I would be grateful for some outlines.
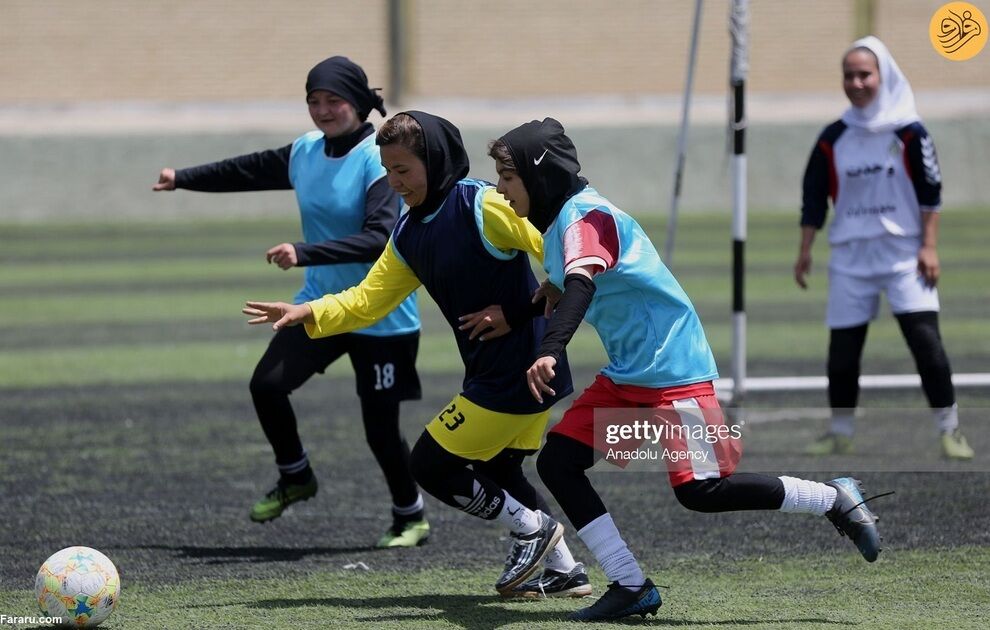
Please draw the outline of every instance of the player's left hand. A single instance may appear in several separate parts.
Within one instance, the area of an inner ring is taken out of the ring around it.
[[[537,359],[534,363],[527,371],[527,380],[530,391],[536,400],[541,403],[543,402],[542,393],[546,393],[554,397],[555,392],[548,384],[555,376],[554,368],[557,362],[555,358],[545,356]]]
[[[492,305],[480,311],[461,316],[457,319],[463,323],[458,328],[462,330],[472,329],[468,338],[472,340],[478,335],[481,341],[493,339],[507,334],[511,329],[505,318],[501,305]]]
[[[267,250],[266,255],[267,262],[277,264],[281,269],[286,270],[290,269],[298,264],[298,258],[295,247],[292,243],[282,243]]]
[[[918,261],[918,271],[927,286],[931,288],[935,287],[940,275],[940,264],[936,249],[929,246],[924,246],[919,250]]]
[[[247,322],[254,325],[273,322],[273,330],[277,331],[284,327],[305,323],[315,323],[312,308],[306,303],[296,305],[282,302],[273,303],[248,301],[241,312],[253,318]]]

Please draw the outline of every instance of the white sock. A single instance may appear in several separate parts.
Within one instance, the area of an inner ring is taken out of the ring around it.
[[[616,582],[622,586],[634,591],[639,590],[646,581],[642,571],[633,555],[626,544],[622,539],[610,515],[605,513],[578,531],[578,535],[595,557],[605,573],[610,582]]]
[[[530,534],[538,530],[540,526],[540,519],[538,514],[534,511],[530,510],[517,501],[507,492],[505,492],[505,501],[503,506],[496,518],[501,523],[509,528],[512,533],[525,535]]]
[[[395,515],[404,516],[410,516],[423,511],[425,506],[423,498],[421,494],[418,494],[416,502],[408,506],[399,506],[393,505],[392,510]]]
[[[837,489],[824,483],[785,476],[778,477],[784,485],[785,495],[780,511],[790,513],[808,513],[822,517],[833,505],[837,495]]]
[[[562,573],[568,573],[575,567],[576,563],[564,539],[562,537],[557,545],[548,553],[545,559],[545,568]]]
[[[854,434],[854,414],[847,411],[838,412],[832,411],[830,433],[852,438]]]
[[[958,406],[954,404],[950,407],[940,408],[936,408],[932,410],[935,424],[940,433],[948,433],[953,431],[958,428],[959,421],[958,416]]]
[[[307,454],[304,449],[300,460],[287,464],[277,464],[281,476],[293,475],[301,473],[310,466]]]

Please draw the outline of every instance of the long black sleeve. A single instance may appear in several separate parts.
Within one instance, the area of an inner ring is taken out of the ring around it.
[[[508,325],[513,329],[517,328],[527,323],[532,319],[544,314],[546,303],[546,298],[544,297],[535,303],[529,303],[518,305],[503,304],[502,307],[504,316]]]
[[[371,185],[366,194],[365,210],[366,214],[361,231],[342,239],[315,243],[296,242],[295,245],[299,266],[360,262],[374,262],[382,253],[398,217],[400,202],[398,194],[388,186],[386,178],[382,177]]]
[[[232,192],[291,189],[292,185],[289,176],[289,162],[292,144],[278,149],[267,150],[188,168],[176,170],[176,188],[205,192]]]
[[[551,318],[537,353],[537,357],[551,357],[559,361],[562,353],[576,331],[589,307],[596,290],[594,282],[582,274],[570,274],[565,277],[564,284],[564,291]]]

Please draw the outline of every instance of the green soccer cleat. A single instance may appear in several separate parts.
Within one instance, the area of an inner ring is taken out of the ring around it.
[[[264,498],[256,503],[251,510],[250,517],[252,521],[262,523],[278,518],[287,507],[294,503],[310,499],[317,494],[318,486],[317,478],[313,476],[310,481],[304,484],[291,484],[280,478],[275,487],[266,494]]]
[[[946,432],[941,435],[941,445],[942,453],[945,458],[957,460],[971,460],[974,456],[974,450],[968,445],[969,444],[958,428],[950,432]]]
[[[851,437],[829,432],[825,434],[809,445],[804,451],[806,455],[818,456],[837,455],[847,455],[853,453],[853,441]]]
[[[430,527],[428,522],[424,519],[416,521],[409,521],[405,522],[395,521],[392,526],[379,540],[376,545],[377,548],[414,547],[425,544],[428,540],[430,532]]]

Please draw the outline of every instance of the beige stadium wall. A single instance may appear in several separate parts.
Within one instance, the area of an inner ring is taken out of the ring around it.
[[[365,66],[373,85],[386,86],[389,79],[388,0],[171,0],[165,4],[140,0],[1,0],[0,9],[0,104],[133,100],[180,101],[289,100],[299,98],[306,72],[313,63],[331,54],[346,54]],[[554,97],[576,95],[677,94],[682,90],[694,3],[687,0],[404,0],[409,54],[405,64],[406,91],[410,97],[445,98]],[[837,89],[839,56],[854,36],[857,1],[758,0],[751,3],[751,90],[757,92],[819,92]],[[969,62],[951,62],[934,53],[928,42],[928,19],[941,3],[924,0],[874,0],[875,30],[885,40],[918,90],[990,88],[990,49]],[[698,93],[725,93],[729,38],[727,31],[728,0],[705,1],[696,83]]]
[[[416,8],[411,26],[415,56],[411,90],[416,93],[479,97],[507,94],[529,96],[599,94],[679,93],[683,90],[695,2],[643,0],[591,1],[555,0],[500,0],[497,10],[475,10],[487,3],[455,0],[412,0]],[[854,30],[854,4],[851,0],[821,3],[761,0],[751,3],[751,89],[770,91],[823,90],[823,82],[836,83],[837,65],[827,67],[817,62],[821,59],[839,59]],[[700,93],[725,93],[729,57],[728,0],[705,2],[694,88]]]
[[[314,63],[332,54],[344,54],[357,59],[377,86],[387,78],[387,3],[383,0],[313,1],[211,0],[0,0],[0,99],[4,102],[142,100],[191,101],[283,100],[304,97],[305,76]]]

